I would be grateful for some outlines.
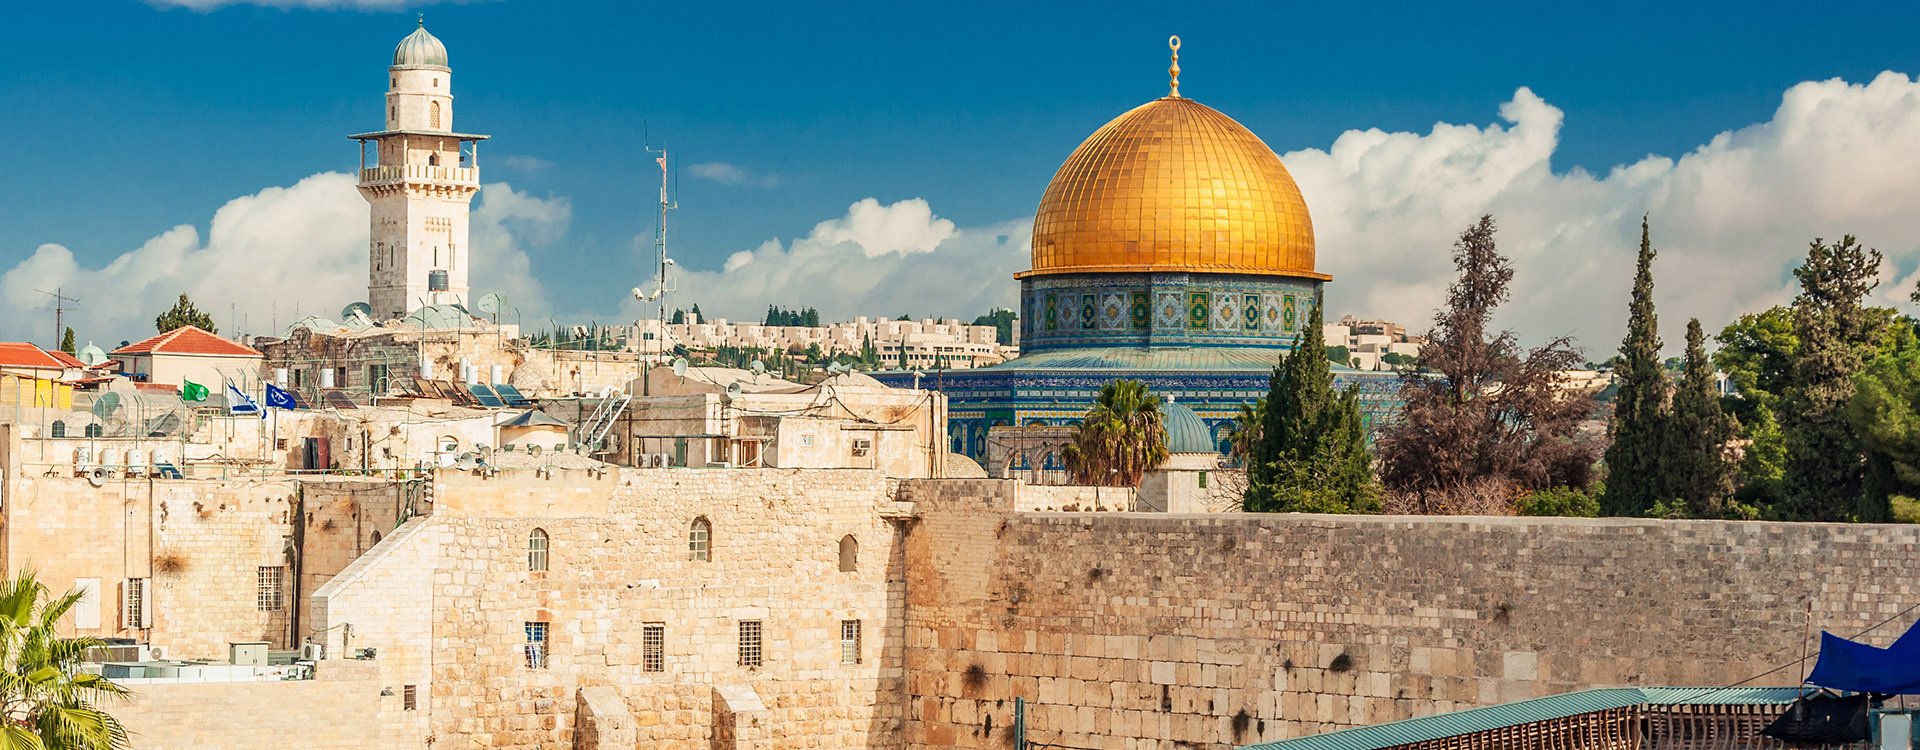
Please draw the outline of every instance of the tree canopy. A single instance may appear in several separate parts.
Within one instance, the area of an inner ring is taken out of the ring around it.
[[[187,294],[182,292],[173,307],[157,316],[155,323],[159,333],[165,333],[189,325],[198,327],[211,333],[218,333],[211,315],[199,310],[189,298]]]
[[[1325,350],[1321,304],[1314,304],[1307,325],[1291,351],[1282,357],[1271,377],[1269,394],[1256,407],[1261,427],[1249,445],[1248,482],[1242,505],[1244,510],[1256,512],[1313,512],[1336,513],[1369,512],[1379,510],[1380,490],[1372,471],[1359,409],[1357,390],[1335,391]]]
[[[1073,440],[1063,451],[1069,473],[1076,483],[1109,486],[1138,486],[1145,472],[1159,465],[1168,457],[1163,415],[1158,402],[1141,381],[1123,379],[1110,382],[1101,388],[1092,406],[1074,431]]]
[[[1512,331],[1489,332],[1493,309],[1508,299],[1514,272],[1510,261],[1497,251],[1494,218],[1485,215],[1460,235],[1452,257],[1459,276],[1447,291],[1446,306],[1436,314],[1432,335],[1418,357],[1421,372],[1403,375],[1401,394],[1406,404],[1401,422],[1384,430],[1377,439],[1382,479],[1388,490],[1401,494],[1409,511],[1444,513],[1462,510],[1454,498],[1492,494],[1511,500],[1526,490],[1560,486],[1584,487],[1591,482],[1596,448],[1577,433],[1578,423],[1593,412],[1591,398],[1562,392],[1557,386],[1560,371],[1576,367],[1584,359],[1564,336],[1524,351]]]
[[[0,747],[44,750],[112,750],[129,747],[128,735],[118,720],[101,707],[105,702],[125,697],[128,692],[124,687],[78,668],[89,650],[105,645],[96,637],[60,637],[59,621],[82,600],[83,593],[76,590],[54,598],[31,571],[23,571],[0,583],[0,712],[4,712],[4,722],[0,722]]]

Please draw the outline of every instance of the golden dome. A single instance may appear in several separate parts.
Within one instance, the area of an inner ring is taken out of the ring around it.
[[[1300,190],[1276,154],[1248,129],[1221,113],[1189,99],[1171,95],[1136,107],[1099,128],[1070,155],[1047,187],[1036,213],[1032,242],[1032,268],[1016,277],[1066,273],[1168,271],[1274,275],[1326,280],[1332,277],[1315,272],[1315,244],[1311,220]]]

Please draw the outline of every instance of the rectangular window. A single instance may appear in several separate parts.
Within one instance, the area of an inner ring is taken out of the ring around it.
[[[543,622],[525,622],[525,660],[527,668],[536,669],[547,669],[548,655],[548,643],[549,623]]]
[[[642,668],[643,672],[664,672],[664,623],[644,623],[643,628],[643,641]]]
[[[123,588],[123,627],[130,629],[143,629],[151,627],[150,593],[149,578],[130,578],[125,581]]]
[[[403,685],[403,710],[408,711],[413,711],[417,709],[417,686],[412,684]]]
[[[284,568],[280,566],[259,566],[257,570],[257,607],[259,611],[277,612],[282,610]]]
[[[376,395],[386,394],[389,386],[390,366],[385,364],[368,365],[368,383],[370,392]]]
[[[1208,486],[1208,472],[1204,471],[1198,472],[1198,487],[1205,490]]]
[[[335,376],[336,380],[335,385],[338,388],[345,389],[349,386],[348,377],[349,369],[346,367],[337,367]]]
[[[762,622],[757,620],[738,622],[738,653],[739,665],[751,668],[757,668],[763,664],[762,638]]]
[[[841,625],[841,660],[843,664],[861,664],[861,620],[842,620]]]

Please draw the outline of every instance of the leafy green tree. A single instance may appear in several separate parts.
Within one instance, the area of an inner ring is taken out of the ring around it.
[[[156,317],[156,326],[159,333],[165,333],[189,325],[198,327],[211,333],[217,333],[211,315],[201,311],[196,307],[185,293],[181,293],[174,307]]]
[[[1722,398],[1722,406],[1738,425],[1738,436],[1746,443],[1738,468],[1735,497],[1743,502],[1767,508],[1779,504],[1786,459],[1785,437],[1775,413],[1791,380],[1790,366],[1799,346],[1791,308],[1777,306],[1761,312],[1743,315],[1715,336],[1721,347],[1713,355],[1714,366],[1726,374],[1732,392]]]
[[[130,747],[127,733],[117,719],[100,707],[105,701],[124,698],[129,690],[98,675],[83,672],[78,667],[88,651],[105,643],[95,637],[59,637],[59,622],[83,597],[78,590],[54,598],[30,570],[0,582],[0,716],[0,747],[9,750],[111,750]]]
[[[1011,345],[1013,338],[1013,331],[1018,319],[1017,315],[1013,310],[1006,308],[996,308],[989,313],[978,317],[973,321],[972,325],[993,325],[996,329],[996,342],[1001,345]]]
[[[1399,370],[1417,366],[1417,358],[1413,356],[1399,353],[1389,352],[1382,356],[1381,361],[1392,369]]]
[[[60,350],[70,355],[77,355],[77,348],[75,332],[72,327],[66,327],[60,345]]]
[[[1793,272],[1802,286],[1794,301],[1795,332],[1801,344],[1792,361],[1789,399],[1793,406],[1781,412],[1787,450],[1780,515],[1788,519],[1837,521],[1852,518],[1862,490],[1864,457],[1861,443],[1844,411],[1853,394],[1853,378],[1870,349],[1880,321],[1862,304],[1875,287],[1882,257],[1878,250],[1862,246],[1849,234],[1831,245],[1816,239],[1810,244],[1807,260]]]
[[[1243,508],[1251,512],[1317,512],[1346,513],[1378,511],[1381,494],[1366,446],[1356,391],[1335,391],[1323,334],[1321,306],[1313,305],[1308,324],[1290,352],[1283,356],[1270,379],[1270,391],[1259,407],[1260,431],[1251,446]]]
[[[1339,345],[1323,345],[1321,348],[1327,361],[1345,367],[1351,367],[1351,353],[1347,346]]]
[[[1074,431],[1073,440],[1063,451],[1069,473],[1077,484],[1110,486],[1138,486],[1145,472],[1161,464],[1168,457],[1164,419],[1159,404],[1142,382],[1122,379],[1108,383],[1099,391],[1094,404]]]
[[[878,363],[878,352],[872,341],[870,334],[863,334],[861,349],[859,356],[860,363],[870,368],[877,367]]]
[[[1515,504],[1517,514],[1523,516],[1598,517],[1601,508],[1599,496],[1604,493],[1604,487],[1597,486],[1586,490],[1563,487],[1541,489],[1530,492],[1518,498]]]
[[[1726,456],[1727,445],[1734,435],[1734,425],[1721,409],[1712,365],[1705,351],[1703,328],[1698,319],[1690,319],[1688,327],[1683,373],[1674,393],[1670,427],[1671,439],[1665,460],[1670,496],[1682,506],[1686,515],[1695,518],[1711,518],[1724,516],[1726,502],[1732,494],[1736,468]]]
[[[669,324],[674,325],[680,325],[686,323],[686,311],[682,309],[675,309],[672,314],[669,320]]]
[[[1629,309],[1627,332],[1620,349],[1620,363],[1616,371],[1615,415],[1609,426],[1610,443],[1604,455],[1608,473],[1605,493],[1601,498],[1601,508],[1607,515],[1642,516],[1656,503],[1669,497],[1672,492],[1666,470],[1670,385],[1659,355],[1661,348],[1653,292],[1652,262],[1657,254],[1650,242],[1648,223],[1643,216],[1642,233]]]

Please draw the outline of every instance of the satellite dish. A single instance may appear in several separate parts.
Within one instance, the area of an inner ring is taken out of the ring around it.
[[[533,456],[539,456],[543,449],[538,445],[529,445],[528,450],[529,454]]]
[[[455,462],[455,467],[462,470],[470,470],[476,468],[478,464],[476,455],[471,452],[460,453]]]
[[[361,322],[371,324],[373,310],[370,304],[365,302],[354,302],[342,308],[340,315],[341,320],[346,323]]]
[[[108,359],[106,353],[99,347],[89,342],[86,346],[82,347],[75,356],[89,367],[95,367],[105,363]]]
[[[740,383],[736,381],[727,387],[727,395],[731,398],[737,398],[742,394],[743,389]]]
[[[108,392],[100,395],[94,402],[90,408],[91,413],[100,420],[105,420],[111,416],[118,410],[121,400],[120,393]]]
[[[835,375],[843,374],[849,369],[847,365],[838,362],[834,362],[828,366],[827,370],[830,374]]]
[[[490,314],[497,314],[507,307],[507,298],[502,293],[488,293],[480,298],[477,302],[477,308],[482,312]]]
[[[751,362],[750,369],[756,374],[762,374],[766,372],[766,366],[762,360],[756,359]]]
[[[672,366],[672,370],[676,376],[685,377],[689,366],[688,360],[683,357],[673,359]]]

